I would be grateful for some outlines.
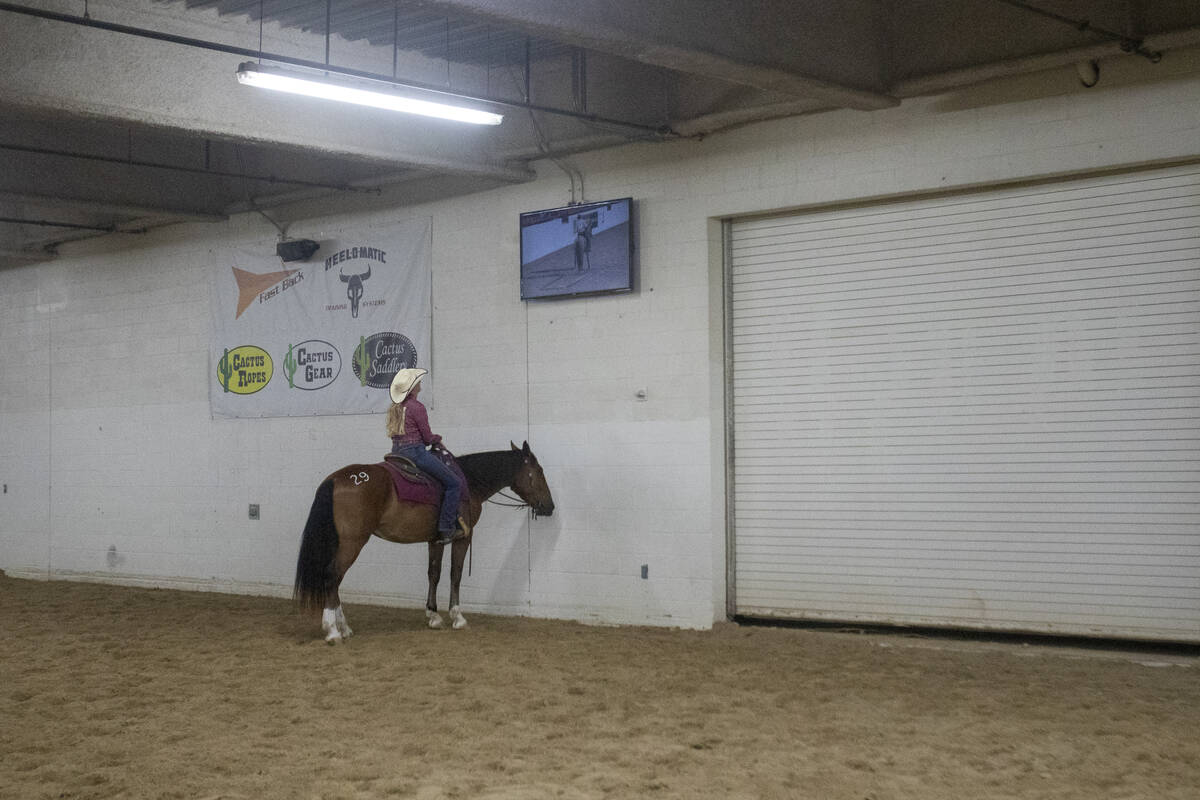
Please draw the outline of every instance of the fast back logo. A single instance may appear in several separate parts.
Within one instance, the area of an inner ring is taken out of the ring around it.
[[[416,367],[417,361],[417,351],[412,341],[398,332],[389,331],[375,333],[367,337],[360,337],[360,341],[354,352],[352,368],[361,385],[376,388],[389,388],[393,377],[399,369]]]
[[[290,389],[315,390],[326,387],[336,379],[341,370],[341,356],[337,349],[331,344],[322,340],[309,340],[290,346],[283,363]]]
[[[285,270],[267,273],[252,273],[232,266],[233,273],[238,289],[238,298],[235,319],[240,317],[250,305],[257,303],[265,303],[279,296],[285,291],[300,283],[305,275],[298,270]]]
[[[242,395],[254,394],[266,386],[273,376],[273,363],[269,354],[261,348],[251,345],[244,345],[231,349],[225,349],[222,357],[218,360],[217,369],[218,382],[223,387],[224,391]]]

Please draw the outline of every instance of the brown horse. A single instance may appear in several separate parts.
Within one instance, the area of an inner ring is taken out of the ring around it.
[[[322,609],[322,626],[326,641],[335,644],[352,635],[341,606],[338,590],[342,579],[372,534],[392,542],[405,543],[429,542],[429,588],[426,612],[430,627],[439,628],[443,625],[435,600],[445,545],[435,544],[438,507],[397,501],[388,470],[381,465],[353,464],[331,473],[318,487],[302,538],[294,586],[294,597],[303,610]],[[468,454],[457,459],[468,482],[469,523],[473,529],[482,512],[482,504],[501,489],[510,487],[526,506],[531,507],[535,515],[551,516],[555,506],[542,469],[526,441],[521,449],[510,443],[511,450]],[[463,564],[471,539],[470,535],[452,543],[450,614],[455,630],[467,626],[459,608],[459,589]]]

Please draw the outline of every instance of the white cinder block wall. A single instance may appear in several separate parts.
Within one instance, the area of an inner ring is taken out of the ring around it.
[[[713,221],[728,216],[1200,157],[1200,55],[1174,52],[1158,66],[1134,58],[1106,63],[1102,85],[1083,91],[1070,68],[873,113],[838,112],[756,125],[698,141],[614,149],[571,159],[586,179],[586,198],[635,197],[640,283],[634,295],[524,304],[517,297],[517,214],[569,201],[569,180],[554,166],[543,164],[534,183],[438,202],[336,216],[309,209],[289,232],[318,240],[329,232],[416,217],[433,219],[434,340],[431,414],[435,426],[458,452],[498,448],[527,438],[544,464],[559,508],[554,517],[531,522],[520,512],[490,507],[484,514],[463,596],[466,610],[611,622],[706,627],[726,613],[720,248]],[[0,567],[12,574],[286,595],[312,492],[325,474],[346,463],[377,460],[387,447],[382,416],[213,421],[208,408],[209,276],[218,250],[233,242],[271,249],[275,231],[259,218],[244,216],[224,224],[180,226],[142,236],[114,236],[68,246],[54,262],[0,272],[0,483]],[[425,548],[374,542],[365,549],[344,584],[348,598],[418,607],[423,601]],[[262,520],[248,520],[247,504],[260,503]]]

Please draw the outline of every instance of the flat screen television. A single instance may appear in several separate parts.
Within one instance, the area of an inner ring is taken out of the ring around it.
[[[528,300],[627,292],[634,289],[634,255],[632,225],[632,198],[624,198],[524,213],[520,215],[521,250],[520,265],[521,299]]]

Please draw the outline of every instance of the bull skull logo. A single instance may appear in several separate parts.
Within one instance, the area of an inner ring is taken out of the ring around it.
[[[352,317],[357,318],[359,311],[360,301],[363,295],[363,282],[371,277],[371,269],[369,265],[365,273],[349,275],[339,271],[339,277],[342,282],[347,284],[347,296],[350,301]]]

